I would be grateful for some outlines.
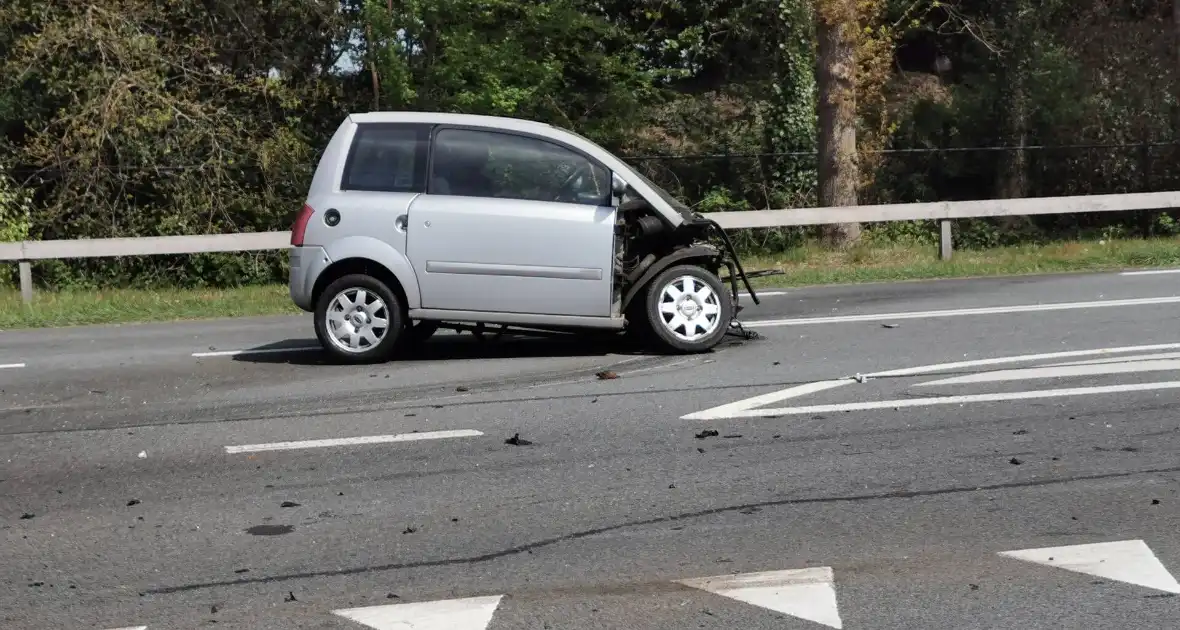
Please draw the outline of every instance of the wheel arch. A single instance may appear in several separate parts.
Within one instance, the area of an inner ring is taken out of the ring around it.
[[[324,248],[328,256],[333,262],[317,278],[312,291],[312,304],[316,303],[325,287],[335,280],[350,273],[363,273],[382,280],[393,290],[406,309],[420,308],[420,290],[414,270],[406,256],[388,243],[374,237],[357,235],[334,240]]]
[[[407,291],[396,274],[380,263],[366,258],[354,257],[333,262],[318,277],[312,291],[312,304],[317,304],[324,291],[330,284],[338,279],[351,274],[363,274],[379,280],[388,286],[393,292],[406,310],[411,308],[408,303]]]
[[[706,244],[697,244],[675,250],[651,264],[627,290],[622,300],[621,311],[626,312],[635,299],[653,279],[665,270],[676,264],[708,262],[718,264],[722,255],[716,247]]]

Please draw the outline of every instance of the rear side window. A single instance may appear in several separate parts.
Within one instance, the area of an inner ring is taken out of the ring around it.
[[[610,175],[608,171],[582,154],[553,142],[514,134],[463,129],[445,129],[436,134],[430,193],[452,195],[501,198],[534,201],[574,203],[592,205],[610,205]]]
[[[346,163],[341,185],[342,190],[412,193],[425,192],[426,183],[427,150],[429,142],[429,129],[425,127],[390,124],[369,124],[358,125]]]

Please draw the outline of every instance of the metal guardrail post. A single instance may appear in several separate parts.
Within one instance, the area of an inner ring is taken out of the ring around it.
[[[952,241],[952,235],[951,220],[944,219],[939,221],[940,231],[940,256],[941,260],[950,260],[952,255],[953,246]]]
[[[21,260],[18,265],[19,267],[19,276],[21,295],[23,303],[27,305],[31,305],[33,298],[33,288],[31,262]]]

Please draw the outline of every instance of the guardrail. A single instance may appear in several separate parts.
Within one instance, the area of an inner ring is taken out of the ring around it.
[[[726,229],[744,229],[824,225],[844,222],[859,223],[923,220],[940,221],[940,258],[950,260],[952,253],[952,220],[967,218],[1153,210],[1180,208],[1180,191],[1167,192],[919,203],[704,213]],[[29,304],[33,296],[31,260],[275,250],[289,247],[289,231],[206,235],[36,241],[0,243],[0,261],[19,262],[22,299]]]

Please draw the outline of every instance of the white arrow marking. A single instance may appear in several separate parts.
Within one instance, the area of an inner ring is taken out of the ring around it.
[[[1139,361],[1091,365],[1074,365],[1050,367],[1035,367],[979,373],[943,379],[921,383],[916,386],[928,386],[994,382],[1086,376],[1109,374],[1122,374],[1143,372],[1180,370],[1180,360],[1172,359]]]
[[[1079,573],[1110,579],[1180,595],[1180,584],[1156,557],[1143,540],[1129,540],[1123,541],[1000,552],[1000,555],[1038,564],[1060,568]]]
[[[702,590],[795,617],[811,621],[833,628],[842,628],[835,591],[833,573],[830,567],[811,568],[718,576],[676,581],[686,586]]]
[[[738,401],[682,416],[683,420],[709,420],[739,417],[752,408],[774,403],[787,399],[835,388],[855,382],[851,380],[844,379],[814,382]]]
[[[1007,306],[913,312],[903,312],[839,316],[790,319],[744,321],[745,327],[772,327],[873,321],[914,319],[977,315],[1022,313],[1112,307],[1144,306],[1176,303],[1180,302],[1180,296],[1084,302]]]
[[[884,409],[894,409],[931,406],[1041,399],[1061,397],[1161,390],[1180,389],[1180,381],[1144,383],[1108,386],[1087,387],[999,393],[861,402],[781,408],[767,408],[739,411],[728,414],[723,418],[746,418],[788,415],[817,414]]]
[[[410,627],[416,630],[485,630],[490,623],[503,595],[376,606],[337,610],[332,613],[378,630],[403,630]]]
[[[1157,344],[1046,353],[979,359],[898,369],[866,374],[866,378],[905,377],[978,367],[1046,360],[1140,352],[1147,352],[1180,349],[1180,343]],[[849,378],[814,382],[742,400],[682,416],[686,420],[712,420],[745,417],[755,417],[771,415],[784,415],[782,410],[752,410],[756,407],[853,383]],[[891,401],[883,404],[871,403],[878,406],[868,408],[892,407]]]

